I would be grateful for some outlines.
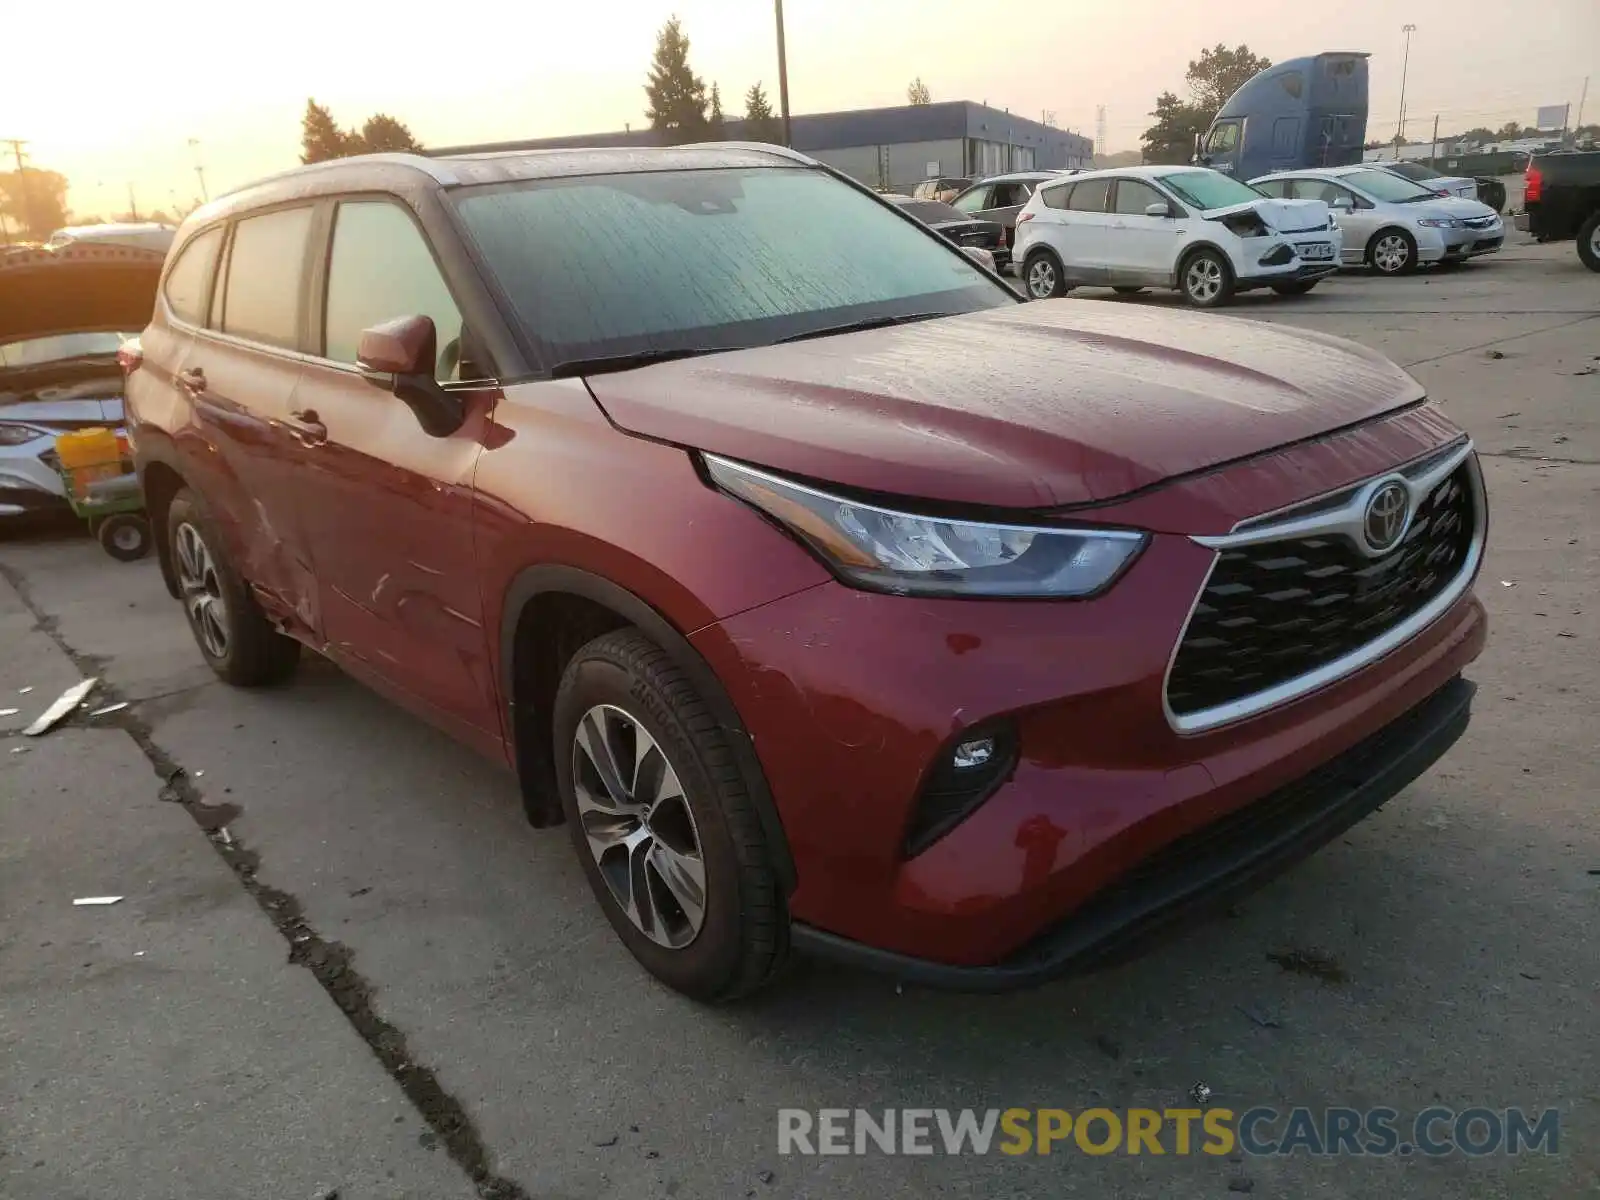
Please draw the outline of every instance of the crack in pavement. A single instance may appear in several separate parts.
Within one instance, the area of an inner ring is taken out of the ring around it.
[[[1495,458],[1565,465],[1600,465],[1600,459],[1573,458],[1542,455],[1513,449],[1495,452],[1480,450],[1477,455],[1481,458]]]
[[[260,881],[260,855],[240,842],[226,827],[243,813],[238,804],[208,804],[181,765],[154,740],[151,728],[131,706],[94,722],[96,728],[116,727],[125,731],[150,763],[161,784],[161,799],[180,802],[289,946],[288,961],[308,969],[440,1141],[451,1158],[470,1178],[481,1200],[532,1200],[518,1183],[492,1173],[489,1152],[461,1102],[445,1089],[433,1071],[413,1060],[404,1033],[373,1010],[373,986],[355,969],[352,949],[322,936],[308,921],[297,898]],[[34,617],[36,624],[85,677],[96,676],[103,703],[119,703],[125,698],[104,677],[105,658],[77,651],[60,632],[58,619],[36,601],[22,571],[0,562],[0,573]]]
[[[1401,364],[1406,370],[1502,344],[1521,340],[1595,320],[1600,320],[1600,313],[1589,313],[1572,320],[1533,330],[1525,331],[1422,359],[1412,361]],[[1501,315],[1496,313],[1475,315]]]

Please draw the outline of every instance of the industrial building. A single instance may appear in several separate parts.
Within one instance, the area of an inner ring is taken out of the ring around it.
[[[791,122],[793,147],[877,189],[906,192],[924,179],[939,176],[987,176],[1010,171],[1092,167],[1093,145],[1089,138],[978,103],[955,101],[940,103],[793,116]],[[429,149],[428,153],[441,156],[495,151],[656,145],[655,132],[647,129]],[[726,121],[727,138],[744,139],[743,120]]]

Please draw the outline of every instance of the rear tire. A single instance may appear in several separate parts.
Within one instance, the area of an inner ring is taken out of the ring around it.
[[[1183,261],[1178,274],[1179,288],[1188,304],[1198,308],[1215,308],[1228,304],[1234,296],[1235,282],[1232,269],[1222,254],[1212,249],[1202,249],[1193,253]]]
[[[700,1001],[725,1002],[750,994],[772,980],[788,953],[789,927],[776,871],[745,781],[719,723],[684,673],[662,649],[634,628],[611,632],[581,647],[568,665],[558,688],[553,715],[554,755],[560,796],[573,844],[595,896],[616,933],[641,965],[668,986]],[[601,759],[617,766],[610,772],[621,798],[606,784]]]
[[[1272,290],[1276,293],[1283,296],[1294,297],[1306,295],[1313,290],[1319,281],[1313,280],[1285,283],[1272,285]]]
[[[185,487],[172,498],[168,510],[167,533],[175,577],[181,590],[185,613],[201,653],[214,672],[226,682],[243,688],[283,683],[294,671],[300,656],[301,644],[273,628],[223,551],[224,544],[198,495]]]
[[[130,513],[113,514],[101,522],[96,531],[96,537],[103,549],[113,558],[126,562],[136,561],[147,556],[151,547],[151,529],[148,520],[141,515]]]
[[[1064,269],[1058,257],[1050,250],[1035,250],[1027,256],[1021,273],[1026,294],[1034,301],[1065,296],[1068,290],[1064,281]]]
[[[1600,210],[1596,210],[1582,225],[1578,234],[1577,247],[1579,258],[1590,271],[1600,272]]]
[[[1379,231],[1369,243],[1366,258],[1369,266],[1380,274],[1390,276],[1410,274],[1416,270],[1418,263],[1418,249],[1414,238],[1405,230],[1397,228],[1388,228]]]

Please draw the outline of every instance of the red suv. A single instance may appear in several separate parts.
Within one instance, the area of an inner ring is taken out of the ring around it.
[[[1377,354],[1330,337],[1206,315],[1070,300],[1026,304],[936,233],[816,162],[772,147],[723,146],[357,159],[294,170],[209,204],[184,222],[128,384],[130,423],[165,578],[216,673],[241,686],[283,681],[305,645],[514,770],[535,825],[566,823],[602,909],[633,955],[667,984],[704,999],[728,999],[764,983],[794,946],[953,988],[1013,987],[1113,961],[1306,855],[1399,791],[1463,733],[1473,688],[1460,674],[1484,646],[1486,616],[1471,591],[1487,531],[1484,489],[1472,446],[1407,375]]]

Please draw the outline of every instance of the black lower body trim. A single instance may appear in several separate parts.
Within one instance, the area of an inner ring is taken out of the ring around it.
[[[1399,793],[1457,742],[1468,726],[1475,685],[1459,676],[1393,722],[1305,776],[1161,848],[1012,957],[991,966],[955,966],[885,951],[798,923],[792,933],[794,947],[834,961],[892,974],[903,980],[932,987],[975,992],[997,992],[1038,985],[1066,975],[1085,973],[1134,958],[1173,934],[1212,915],[1318,850]]]

